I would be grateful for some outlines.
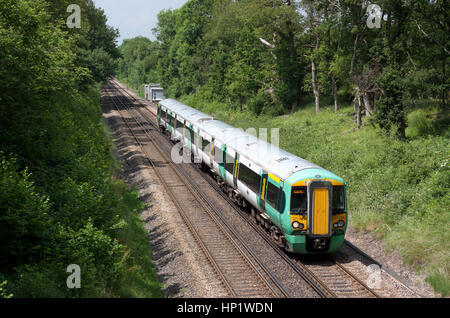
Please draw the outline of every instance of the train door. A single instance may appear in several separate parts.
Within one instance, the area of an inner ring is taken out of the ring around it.
[[[332,215],[331,211],[332,197],[332,187],[331,182],[325,181],[317,181],[312,180],[308,184],[309,208],[308,227],[310,230],[310,236],[315,237],[329,237],[331,234],[332,226]]]
[[[213,168],[217,173],[217,174],[223,178],[224,178],[223,167],[223,155],[224,153],[222,149],[223,149],[223,145],[218,146],[220,143],[213,138],[214,143],[211,145],[213,150],[212,151],[212,162]]]
[[[271,218],[276,225],[280,227],[280,210],[282,195],[281,197],[282,189],[280,183],[280,179],[273,175],[269,173],[266,183],[266,192],[264,197],[265,205],[265,211]]]
[[[200,163],[202,160],[201,156],[202,138],[200,134],[200,130],[193,127],[193,129],[196,129],[196,132],[194,132],[194,137],[195,151],[194,156],[195,154],[195,161],[196,163]]]
[[[223,144],[223,145],[219,148],[215,150],[218,151],[220,149],[219,154],[216,156],[218,161],[218,167],[220,176],[225,180],[226,180],[225,164],[226,150],[226,145]]]
[[[267,171],[261,170],[261,174],[260,172],[261,177],[261,181],[259,193],[259,204],[262,209],[265,210],[265,198],[267,183],[268,175]]]
[[[214,168],[214,162],[215,150],[215,146],[214,137],[213,137],[209,145],[210,147],[210,159],[209,157],[210,166],[213,170]]]
[[[229,185],[234,185],[234,176],[235,156],[235,151],[232,149],[225,146],[224,149],[224,171],[226,180]]]
[[[168,119],[169,125],[168,123],[169,128],[169,132],[172,133],[173,133],[173,114],[172,112],[168,112]]]
[[[237,188],[238,173],[239,167],[239,153],[236,152],[235,155],[234,171],[233,174],[233,185]]]
[[[189,124],[188,128],[189,140],[189,145],[191,152],[192,155],[194,152],[195,139],[194,138],[194,128],[192,124]]]

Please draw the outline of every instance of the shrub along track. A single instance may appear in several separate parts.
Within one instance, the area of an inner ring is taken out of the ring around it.
[[[154,141],[151,129],[144,127],[145,123],[140,122],[137,118],[133,103],[126,96],[119,94],[119,88],[111,84],[105,88],[122,119],[126,124],[145,154],[150,163],[154,168],[164,187],[176,206],[184,221],[212,266],[222,281],[230,296],[235,297],[289,297],[290,295],[284,287],[251,250],[234,229],[222,218],[220,214],[193,182],[184,176],[173,162],[169,160]],[[131,120],[122,116],[122,112],[128,112],[133,116]]]
[[[209,184],[213,188],[232,206],[234,210],[252,226],[260,235],[278,254],[280,258],[284,260],[287,265],[301,277],[301,280],[306,281],[320,297],[381,297],[374,291],[338,262],[331,257],[322,258],[319,263],[306,260],[301,260],[297,255],[290,255],[281,249],[270,239],[269,235],[254,222],[250,216],[235,205],[213,180],[213,176],[199,173]],[[149,118],[148,113],[155,117],[154,112],[149,112],[145,105],[137,101],[143,108],[135,106],[133,110],[137,116],[144,119],[145,124],[153,125],[152,134],[155,132],[156,128],[153,123],[155,122],[155,118]],[[115,84],[118,89],[122,89],[133,101],[137,100],[117,84]],[[157,141],[162,147],[169,144],[164,137],[164,141]],[[158,134],[153,137],[160,140],[164,135]],[[188,178],[195,182],[194,178],[190,178],[184,174],[186,178]],[[184,173],[182,169],[179,169],[181,173]],[[170,153],[170,149],[165,151]]]

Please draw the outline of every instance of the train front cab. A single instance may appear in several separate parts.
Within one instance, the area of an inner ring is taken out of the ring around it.
[[[345,190],[345,182],[339,177],[325,170],[315,169],[308,169],[303,172],[299,172],[300,176],[295,174],[287,179],[284,189],[285,193],[290,199],[286,206],[287,213],[284,213],[283,226],[285,230],[285,234],[287,249],[295,253],[331,253],[339,250],[344,242],[346,227],[347,229],[347,204]]]

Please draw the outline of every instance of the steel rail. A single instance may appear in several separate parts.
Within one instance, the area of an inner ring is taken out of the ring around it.
[[[251,262],[247,255],[240,247],[238,241],[249,254],[256,260],[257,265],[259,265],[281,292],[284,297],[289,297],[289,293],[279,280],[267,267],[255,253],[250,249],[245,241],[223,217],[221,213],[216,209],[207,196],[205,196],[196,184],[191,182],[189,178],[183,170],[177,165],[170,161],[157,143],[156,138],[151,139],[160,153],[179,174],[180,178],[189,182],[189,190],[194,189],[197,193],[198,197],[197,198],[202,205],[204,203],[208,206],[204,206],[204,208],[216,222],[219,227],[223,226],[219,223],[222,222],[231,233],[238,239],[234,242],[248,262],[257,271],[261,278],[265,280],[267,286],[269,286],[269,282],[264,277]],[[149,119],[138,109],[132,109],[137,111],[144,119]],[[150,134],[154,137],[152,131],[147,130],[141,126],[146,133]]]
[[[258,264],[263,270],[266,274],[278,288],[282,292],[285,297],[289,297],[289,293],[280,281],[267,267],[264,263],[252,250],[245,241],[243,237],[234,229],[230,222],[223,217],[222,213],[220,213],[211,201],[210,198],[205,195],[196,183],[190,182],[193,188],[197,193],[200,199],[207,205],[209,210],[215,213],[211,216],[218,220],[218,222],[222,222],[226,227],[238,240],[247,253],[251,255],[255,259],[256,259]],[[184,170],[179,168],[179,165],[175,165],[175,167],[183,176],[186,180],[190,180],[188,175]],[[145,118],[147,117],[138,110],[137,111]]]
[[[199,235],[186,215],[183,209],[178,202],[174,194],[163,177],[159,172],[154,162],[150,158],[141,142],[125,119],[120,112],[120,109],[116,102],[113,100],[114,105],[122,120],[126,125],[141,149],[145,153],[147,161],[150,163],[161,182],[166,191],[178,210],[183,220],[196,241],[202,250],[207,259],[211,265],[218,275],[226,289],[229,295],[233,297],[237,297],[236,293],[234,292],[226,278],[215,261],[212,255],[201,239]],[[111,90],[112,92],[116,90]]]
[[[230,225],[225,223],[223,218],[220,220],[226,225],[227,229],[233,233],[244,248],[250,254],[255,258],[257,263],[272,280],[281,293],[281,295],[274,290],[264,276],[259,271],[238,244],[231,236],[230,238],[247,262],[265,283],[267,287],[271,290],[274,296],[280,297],[282,296],[289,297],[289,293],[279,281],[256,256],[248,247],[243,239],[235,231]],[[215,216],[210,213],[212,211],[221,218],[220,212],[214,210],[213,206],[209,200],[205,197],[199,189],[192,184],[186,184],[187,188],[191,190],[191,186],[196,189],[197,193],[191,192],[197,200],[210,215],[219,228],[223,227]],[[165,157],[164,153],[155,142],[155,139],[150,136],[151,133],[133,116],[136,121],[151,139],[154,145],[163,157]],[[176,173],[180,172],[181,170],[169,160],[166,160],[174,169]],[[179,174],[180,179],[184,181],[188,180]],[[211,257],[213,262],[215,262],[210,252]],[[178,204],[178,208],[182,209],[182,207]],[[223,273],[220,275],[225,279]],[[231,288],[230,283],[226,284],[232,289]],[[189,228],[193,229],[192,224]],[[207,207],[204,203],[205,201],[208,206]],[[216,268],[220,271],[219,266]],[[229,235],[225,231],[224,234]],[[207,249],[206,245],[204,249]],[[178,201],[174,198],[175,201]],[[120,89],[120,87],[116,86]],[[129,109],[127,109],[128,113]]]

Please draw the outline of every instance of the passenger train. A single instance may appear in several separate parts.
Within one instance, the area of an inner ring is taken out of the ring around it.
[[[163,99],[157,105],[157,119],[161,130],[169,134],[174,142],[181,142],[184,148],[192,153],[192,159],[204,169],[210,169],[215,175],[218,182],[234,202],[248,211],[267,230],[278,245],[293,253],[331,253],[339,250],[344,241],[348,218],[347,214],[346,183],[342,178],[325,169],[285,151],[240,129],[231,126],[191,107],[172,99]]]

